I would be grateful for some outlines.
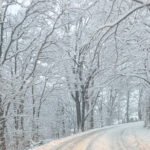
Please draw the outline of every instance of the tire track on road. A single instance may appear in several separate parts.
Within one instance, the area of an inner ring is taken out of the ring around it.
[[[98,137],[103,135],[109,130],[115,127],[109,127],[111,128],[102,129],[94,131],[91,133],[89,133],[85,135],[83,135],[79,137],[77,137],[73,139],[71,139],[62,144],[56,148],[52,150],[71,150],[76,149],[74,148],[80,145],[78,144],[82,144],[83,141],[83,143],[90,138],[90,143],[89,141],[86,147],[87,148],[82,150],[91,150],[90,148],[92,148],[92,146]],[[81,150],[83,149],[79,149]]]
[[[97,138],[98,139],[104,135],[108,133],[107,132],[113,128],[114,127],[110,128],[109,130],[105,131],[102,132],[104,133],[101,132],[96,135],[95,136],[90,142],[87,147],[86,150],[93,150],[93,147],[96,142],[97,142]],[[95,150],[95,149],[94,148],[94,150]]]
[[[127,129],[128,128],[126,128],[122,130],[119,134],[117,138],[116,144],[118,145],[116,147],[120,148],[118,149],[121,150],[129,150],[127,144],[125,144],[125,141],[123,137],[125,132]]]
[[[136,131],[133,132],[133,130],[132,130],[132,134],[133,134],[136,143],[136,146],[138,150],[149,150],[150,147],[149,146],[148,144],[144,143],[144,140],[142,138],[139,138],[137,135]],[[144,143],[144,144],[143,143]]]
[[[81,137],[76,137],[72,139],[68,140],[59,146],[53,149],[54,150],[72,150],[73,148],[74,147],[80,142],[89,138],[89,136],[91,136],[97,133],[98,132],[102,131],[103,130],[99,130],[95,131],[91,132],[93,133],[88,133],[88,134],[80,136]]]

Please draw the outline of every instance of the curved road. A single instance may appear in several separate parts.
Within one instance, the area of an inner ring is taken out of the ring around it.
[[[69,138],[63,139],[59,141],[52,142],[37,149],[35,150],[150,150],[150,130],[146,129],[144,129],[142,123],[129,123],[131,124],[127,124],[115,126],[107,128],[94,130],[86,133],[74,136]]]

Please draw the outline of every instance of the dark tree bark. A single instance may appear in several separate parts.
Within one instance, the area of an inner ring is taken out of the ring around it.
[[[94,110],[92,110],[90,116],[90,129],[93,129],[94,127]]]
[[[149,98],[146,104],[146,107],[145,112],[146,110],[145,115],[145,127],[146,127],[150,128],[150,98]]]
[[[130,107],[129,109],[130,105],[130,91],[128,89],[127,95],[126,108],[126,122],[128,123],[130,120],[129,111]]]
[[[138,116],[139,120],[142,120],[142,97],[143,91],[142,88],[139,92],[139,96],[138,107]]]
[[[2,102],[1,95],[0,96],[0,150],[6,150],[5,134],[5,127],[6,121],[4,115],[4,111]]]
[[[83,99],[82,106],[82,120],[81,127],[82,133],[84,131],[85,123],[85,101]]]
[[[76,101],[76,109],[77,123],[77,130],[80,131],[81,127],[81,109],[80,102],[78,101]]]

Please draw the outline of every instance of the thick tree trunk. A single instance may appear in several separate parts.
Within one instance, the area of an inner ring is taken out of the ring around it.
[[[14,103],[14,115],[15,113],[14,120],[15,134],[15,145],[14,146],[16,150],[18,150],[19,146],[19,137],[18,133],[19,127],[19,118],[18,114],[19,114],[17,107],[16,103],[15,105]]]
[[[87,99],[86,95],[87,97],[86,93],[87,94],[85,89],[83,85],[81,87],[82,91],[81,92],[81,96],[82,100],[81,98],[82,106],[82,114],[81,121],[82,119],[81,123],[82,121],[81,126],[81,131],[84,132],[85,128],[85,112],[87,100]]]
[[[65,109],[63,105],[61,109],[62,116],[63,120],[62,118],[62,133],[63,137],[64,137],[66,133],[65,122],[64,117],[65,119],[64,115],[65,117]]]
[[[37,140],[36,127],[36,114],[35,101],[34,92],[34,88],[33,84],[31,89],[32,93],[32,118],[33,116],[32,121],[32,140],[36,142]]]
[[[145,119],[145,127],[146,127],[150,128],[150,99],[149,99],[146,105]]]
[[[81,108],[80,103],[77,99],[76,104],[76,109],[77,123],[77,127],[78,133],[81,129]]]
[[[0,98],[0,150],[6,150],[6,146],[5,135],[5,122],[6,124],[5,120],[4,113],[2,102],[1,96]]]
[[[113,111],[109,110],[108,109],[107,114],[106,124],[109,126],[113,124],[113,119],[112,112]]]
[[[103,127],[104,125],[103,112],[103,103],[101,99],[99,111],[100,111],[100,118],[101,122],[100,126]]]
[[[90,129],[93,129],[94,127],[94,110],[92,110],[90,116]]]
[[[0,150],[6,150],[6,146],[5,137],[5,120],[2,116],[1,118],[1,111],[0,113],[0,123],[1,121],[0,126]]]
[[[103,109],[103,104],[104,98],[103,89],[101,95],[102,96],[100,102],[98,106],[99,110],[100,120],[100,127],[103,127],[104,125],[104,120],[103,116],[104,118]]]
[[[147,107],[146,112],[145,123],[145,127],[146,127],[150,128],[150,107]]]
[[[141,90],[139,91],[139,95],[138,108],[138,119],[141,120],[142,120],[142,96],[143,90]]]
[[[139,101],[138,106],[138,119],[141,120],[142,120],[142,114],[141,107],[141,103]]]
[[[23,118],[24,110],[24,100],[21,100],[20,103],[22,104],[18,105],[15,103],[14,104],[14,111],[15,115],[14,119],[15,133],[15,148],[16,150],[20,150],[20,148],[22,148],[24,141],[24,116]]]
[[[81,130],[83,132],[85,128],[85,100],[83,98],[82,103],[82,117]]]
[[[19,107],[19,110],[21,115],[20,120],[20,128],[23,132],[24,130],[24,116],[23,118],[24,112],[24,100],[22,98],[21,103]],[[23,133],[22,133],[23,135],[25,134]]]

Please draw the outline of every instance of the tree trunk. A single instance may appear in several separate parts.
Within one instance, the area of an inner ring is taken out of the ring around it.
[[[80,103],[77,99],[76,104],[76,109],[77,123],[77,127],[78,133],[80,131],[81,127],[81,110]]]
[[[120,100],[118,100],[118,102],[117,106],[118,104],[117,109],[117,118],[119,125],[121,122],[120,123],[121,117],[121,111]]]
[[[18,117],[19,113],[17,107],[16,103],[15,105],[14,103],[14,115],[15,113],[14,120],[15,134],[15,145],[14,146],[16,150],[18,150],[19,146],[19,137],[18,133],[19,127],[19,115]]]
[[[17,150],[21,150],[19,149],[23,146],[24,140],[24,116],[23,118],[24,110],[24,100],[21,100],[19,105],[18,106],[15,102],[14,105],[14,114],[15,114],[14,118],[15,134],[15,149]]]
[[[94,127],[94,110],[91,111],[90,120],[90,129],[93,129]]]
[[[150,107],[147,107],[146,110],[145,125],[145,127],[146,127],[150,128]]]
[[[82,99],[82,118],[81,129],[82,133],[84,131],[85,123],[85,101],[86,100]]]
[[[21,114],[21,117],[20,117],[20,128],[22,130],[22,132],[24,131],[24,117],[23,116],[24,115],[24,100],[21,100],[21,103],[19,107],[20,113]],[[23,134],[24,134],[24,133]]]
[[[146,127],[150,128],[150,97],[146,105],[146,109],[145,120],[145,127]]]
[[[4,116],[4,111],[2,103],[2,100],[0,96],[0,150],[6,150],[6,146],[5,135],[5,122],[6,124]]]
[[[106,124],[109,126],[113,124],[113,120],[112,111],[111,110],[107,110],[107,115]]]
[[[5,120],[2,116],[1,118],[1,111],[0,113],[0,123],[1,121],[0,126],[0,147],[1,149],[0,150],[6,150],[6,146],[5,137]]]
[[[3,15],[2,6],[3,0],[0,0],[0,59],[2,56],[2,51],[3,37]]]
[[[142,103],[141,105],[142,101],[142,96],[143,90],[141,90],[139,91],[139,95],[138,108],[138,116],[139,120],[142,120]]]
[[[130,121],[129,114],[130,100],[130,91],[128,89],[127,96],[126,109],[126,122],[128,123]]]
[[[100,118],[101,122],[100,126],[103,127],[104,125],[103,112],[103,103],[101,99],[99,111],[100,111]]]
[[[61,109],[62,116],[63,120],[62,118],[62,132],[63,138],[65,136],[66,132],[65,123],[65,119],[64,121],[65,117],[65,109],[63,105]]]

